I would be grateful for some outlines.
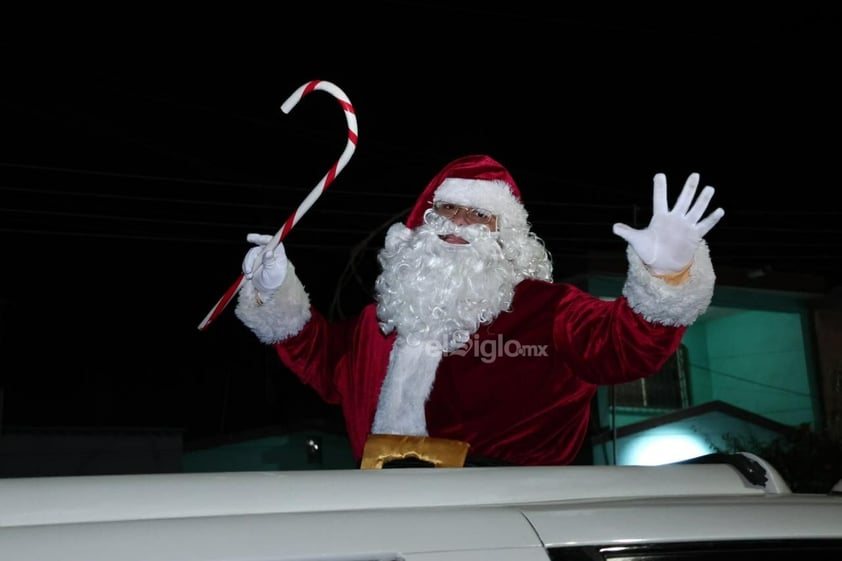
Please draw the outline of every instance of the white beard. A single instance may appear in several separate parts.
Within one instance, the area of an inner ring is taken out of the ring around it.
[[[387,374],[382,387],[372,430],[376,434],[427,435],[424,403],[431,391],[437,367],[444,353],[452,352],[463,346],[482,324],[489,323],[510,307],[515,286],[524,276],[501,246],[498,233],[478,225],[461,227],[431,213],[426,223],[411,231],[401,224],[393,225],[387,234],[385,246],[378,256],[383,270],[375,285],[377,296],[377,315],[384,333],[397,332],[397,339],[391,354]],[[445,242],[439,236],[454,233],[470,243],[462,245]],[[506,247],[517,252],[516,242],[510,241]]]

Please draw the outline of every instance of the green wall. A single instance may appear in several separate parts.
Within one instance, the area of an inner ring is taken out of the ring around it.
[[[791,312],[757,311],[743,311],[703,323],[707,351],[699,356],[706,360],[697,364],[691,355],[691,387],[694,393],[705,400],[720,400],[787,425],[813,424],[815,417],[806,357],[805,343],[800,314]]]

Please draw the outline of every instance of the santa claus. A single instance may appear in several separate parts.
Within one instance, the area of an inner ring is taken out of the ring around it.
[[[587,433],[591,402],[598,385],[622,383],[654,374],[675,351],[687,327],[708,308],[716,279],[703,237],[724,214],[720,208],[702,218],[714,191],[706,186],[694,202],[699,175],[691,174],[673,208],[668,209],[665,176],[655,175],[653,218],[644,230],[615,223],[613,232],[628,242],[628,273],[621,298],[604,301],[573,286],[552,281],[552,263],[542,241],[532,231],[518,186],[503,165],[485,155],[472,155],[450,162],[427,185],[404,223],[392,224],[378,257],[382,270],[375,283],[376,299],[352,319],[332,323],[310,305],[309,298],[282,246],[269,247],[273,236],[250,234],[251,247],[242,263],[246,281],[239,296],[235,315],[265,343],[273,345],[284,364],[328,402],[341,405],[353,453],[360,459],[371,435],[399,435],[466,442],[472,455],[518,465],[559,465],[573,462]]]

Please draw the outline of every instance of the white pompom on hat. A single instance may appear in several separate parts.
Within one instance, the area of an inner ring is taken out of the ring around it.
[[[527,213],[521,201],[520,191],[510,174],[499,162],[486,155],[470,155],[455,160],[446,165],[427,185],[406,220],[406,226],[412,230],[424,223],[424,215],[435,202],[444,201],[464,206],[486,210],[492,213],[500,219],[499,227],[510,226],[527,227]]]

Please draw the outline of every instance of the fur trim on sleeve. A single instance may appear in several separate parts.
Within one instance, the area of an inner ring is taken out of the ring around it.
[[[235,314],[247,327],[253,331],[262,343],[272,344],[298,334],[311,317],[310,302],[309,297],[295,271],[294,266],[290,262],[287,274],[282,285],[269,297],[261,296],[262,304],[258,298],[256,290],[251,282],[246,282],[241,289],[238,298]]]
[[[689,326],[706,311],[710,304],[716,279],[706,243],[703,239],[695,254],[689,278],[686,282],[673,286],[649,272],[642,261],[630,245],[627,249],[627,256],[629,263],[628,275],[622,291],[632,309],[650,322],[671,326]]]

